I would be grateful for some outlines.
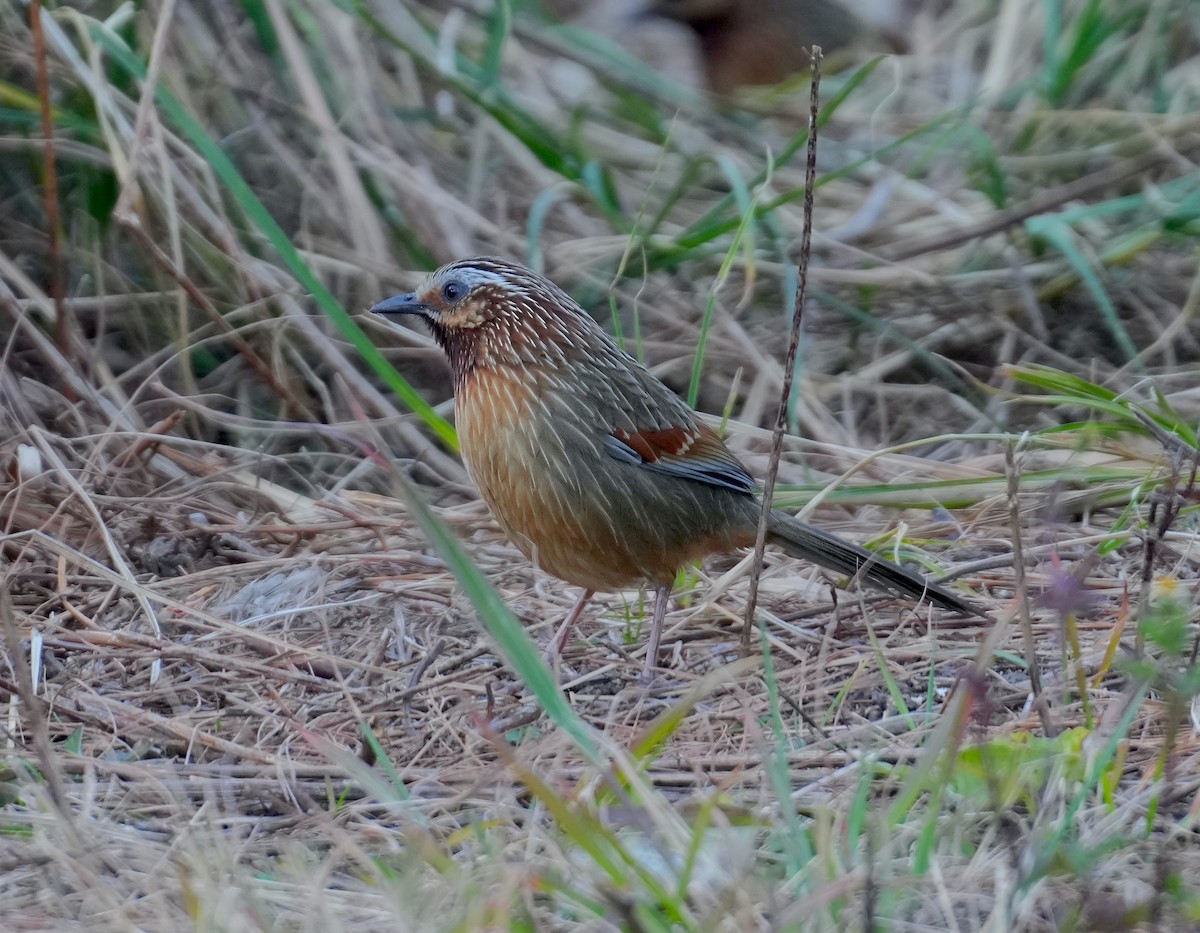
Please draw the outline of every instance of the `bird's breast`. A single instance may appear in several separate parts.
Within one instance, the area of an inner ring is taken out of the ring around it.
[[[597,410],[596,394],[560,373],[527,368],[480,368],[459,384],[456,411],[461,448],[467,467],[494,516],[520,550],[545,571],[571,583],[600,591],[623,589],[644,580],[669,584],[683,562],[740,544],[744,525],[753,530],[754,520],[743,515],[752,499],[706,483],[660,474],[613,458],[604,445],[613,428]]]
[[[508,531],[508,514],[531,507],[533,462],[537,454],[535,437],[540,419],[540,402],[534,387],[517,373],[494,369],[477,369],[457,388],[456,421],[463,459],[482,496]]]
[[[609,464],[599,441],[604,434],[563,401],[570,389],[551,374],[539,374],[529,369],[513,370],[493,368],[476,370],[458,386],[456,416],[462,454],[469,471],[494,516],[520,550],[544,570],[571,583],[603,591],[626,587],[648,576],[649,569],[623,546],[617,520],[623,503],[613,503],[616,490],[605,472]]]

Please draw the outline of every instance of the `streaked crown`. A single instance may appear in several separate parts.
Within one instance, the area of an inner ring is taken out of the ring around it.
[[[505,365],[552,366],[565,362],[573,353],[586,352],[599,340],[601,347],[609,342],[607,336],[572,298],[546,278],[521,265],[498,258],[486,257],[452,262],[431,273],[414,292],[388,299],[371,309],[380,314],[414,314],[426,320],[450,361],[458,381],[476,368]]]

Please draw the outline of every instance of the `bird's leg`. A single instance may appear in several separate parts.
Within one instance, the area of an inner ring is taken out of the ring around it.
[[[643,677],[649,679],[652,675],[652,671],[657,665],[657,661],[661,639],[663,626],[673,584],[667,584],[657,587],[651,627],[648,643]]]
[[[547,660],[561,653],[571,631],[586,605],[594,594],[594,590],[585,589],[559,628],[546,652]]]

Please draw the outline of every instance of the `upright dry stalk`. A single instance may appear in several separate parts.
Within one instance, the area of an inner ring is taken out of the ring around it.
[[[1007,491],[1013,559],[1015,595],[1033,700],[1045,734],[1053,737],[1056,733],[1048,707],[1048,701],[1043,692],[1033,630],[1024,565],[1019,496],[1019,475],[1015,461],[1014,444],[1010,443],[1006,448]]]
[[[771,453],[764,483],[762,515],[759,522],[749,585],[742,638],[742,650],[748,651],[755,612],[768,526],[787,419],[787,413],[799,343],[810,256],[816,163],[817,129],[822,53],[821,46],[811,46],[810,50],[811,64],[810,107],[808,133],[802,236],[798,266],[798,280],[795,304],[784,368],[780,401],[773,433]]]
[[[64,305],[64,281],[63,262],[59,237],[59,206],[54,139],[46,49],[41,19],[42,9],[40,0],[33,0],[30,5],[30,22],[33,39],[38,93],[44,142],[44,199],[47,227],[49,262],[49,289],[55,310],[56,339],[60,353],[67,360],[73,360],[69,343],[69,332]],[[61,389],[69,399],[74,400],[74,392],[67,384]]]

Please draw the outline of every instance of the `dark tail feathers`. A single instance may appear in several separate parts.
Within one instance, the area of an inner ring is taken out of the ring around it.
[[[767,540],[791,555],[852,577],[859,576],[879,587],[918,599],[927,599],[940,607],[966,615],[981,616],[981,611],[947,590],[930,582],[920,575],[900,567],[875,554],[820,529],[800,522],[778,510],[773,510],[768,528]]]

